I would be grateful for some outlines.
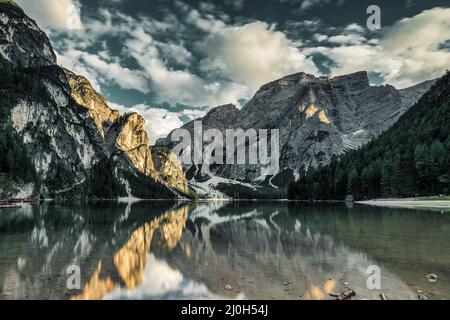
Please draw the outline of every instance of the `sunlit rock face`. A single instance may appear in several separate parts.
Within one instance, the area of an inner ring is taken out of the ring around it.
[[[158,155],[152,155],[152,151],[149,145],[149,140],[147,132],[145,130],[145,120],[138,113],[131,113],[121,116],[119,112],[111,109],[104,98],[94,90],[89,81],[85,78],[75,74],[68,70],[64,70],[67,76],[71,87],[72,95],[76,102],[87,109],[90,115],[94,121],[100,134],[104,137],[105,143],[109,154],[114,154],[117,150],[121,151],[138,171],[158,182],[180,191],[184,193],[188,192],[187,182],[181,165],[177,160],[173,153],[168,150],[159,152]]]
[[[71,96],[71,89],[66,76],[62,69],[56,63],[56,58],[46,34],[37,27],[36,23],[24,14],[22,10],[11,4],[0,4],[0,38],[4,37],[0,42],[0,60],[1,72],[14,72],[20,84],[21,91],[15,92],[10,98],[10,123],[17,132],[22,136],[29,155],[42,182],[40,194],[56,196],[65,192],[86,182],[88,171],[99,162],[105,153],[105,147],[101,136],[88,112],[74,101]],[[0,83],[0,89],[4,83]]]
[[[104,137],[113,123],[120,117],[120,112],[110,109],[105,99],[94,90],[89,82],[85,77],[77,75],[66,69],[64,69],[65,73],[67,76],[72,92],[72,96],[78,104],[88,109],[90,115],[94,121],[101,135]]]
[[[162,175],[155,170],[147,135],[144,129],[145,123],[141,116],[134,113],[121,116],[119,112],[111,109],[104,98],[95,91],[87,79],[57,65],[56,57],[45,33],[40,30],[34,21],[27,17],[21,9],[12,4],[0,4],[0,62],[1,72],[14,72],[15,77],[21,76],[20,83],[20,92],[15,92],[9,97],[11,114],[10,121],[14,129],[22,136],[29,155],[42,182],[41,189],[36,191],[41,195],[65,198],[70,197],[89,196],[89,181],[98,168],[110,164],[112,179],[117,181],[120,190],[118,196],[133,196],[132,192],[138,192],[143,197],[177,196],[179,192],[188,193],[186,178],[180,174],[181,168],[167,155],[168,162],[159,160]],[[152,189],[148,191],[142,189],[148,188]]]
[[[430,299],[444,299],[450,295],[450,276],[444,272],[438,273],[439,279],[436,283],[429,282],[425,276],[430,268],[436,270],[447,265],[450,258],[448,245],[435,246],[432,239],[448,239],[449,235],[443,227],[448,225],[450,217],[412,210],[399,210],[357,206],[350,208],[343,205],[312,206],[298,203],[239,201],[197,202],[187,203],[156,201],[150,209],[146,203],[124,204],[107,203],[91,206],[58,206],[46,204],[5,211],[0,222],[0,230],[11,230],[15,232],[0,232],[0,249],[3,253],[0,268],[0,299],[232,299],[336,299],[328,294],[345,292],[347,284],[357,293],[353,299],[380,299],[381,292],[391,299],[418,299],[417,289],[429,294]],[[74,265],[81,268],[81,290],[67,288],[67,268]],[[367,287],[368,267],[380,266],[381,291]]]
[[[137,113],[131,113],[123,116],[114,124],[106,139],[110,143],[114,140],[114,146],[126,155],[136,169],[145,175],[150,177],[159,183],[166,185],[184,193],[188,193],[189,191],[186,178],[181,164],[176,156],[168,149],[158,148],[152,149],[149,145],[148,135],[144,128],[146,123],[143,118]]]
[[[326,223],[330,217],[342,219],[343,210],[330,208],[320,219],[312,218],[308,209],[295,217],[289,214],[288,207],[274,203],[262,210],[256,210],[247,204],[237,208],[239,214],[229,215],[230,209],[237,204],[208,202],[184,205],[170,209],[160,216],[155,216],[132,232],[117,250],[110,254],[103,254],[96,262],[96,267],[86,280],[82,290],[71,299],[219,299],[223,298],[234,299],[302,299],[311,300],[333,299],[330,293],[344,291],[347,281],[357,293],[356,299],[379,299],[380,291],[367,288],[367,267],[377,263],[370,256],[345,243],[357,242],[361,232],[359,224],[364,225],[358,216],[353,216],[358,222],[358,227],[352,232],[348,224],[339,224],[338,232],[334,222]],[[400,277],[387,268],[382,267],[383,290],[388,296],[414,300],[415,294]],[[346,241],[339,240],[328,234],[320,232],[321,228],[333,230],[338,233],[344,230]],[[226,283],[232,286],[231,290],[225,288]],[[373,242],[379,239],[374,235]]]
[[[113,130],[116,134],[114,139],[116,147],[125,153],[132,162],[135,167],[144,174],[149,175],[154,172],[154,170],[151,153],[148,142],[148,136],[144,128],[145,123],[143,118],[138,114],[132,113],[124,116],[115,124]]]
[[[315,76],[303,73],[290,75],[262,86],[252,99],[240,110],[236,110],[230,115],[223,106],[212,110],[203,120],[203,128],[216,128],[220,130],[224,128],[259,129],[278,129],[280,133],[280,173],[270,182],[280,186],[298,177],[301,169],[305,170],[328,164],[333,157],[358,148],[391,127],[429,88],[434,81],[426,82],[407,89],[399,90],[391,86],[370,86],[367,72],[358,72],[333,78]],[[264,181],[259,165],[221,165],[211,168],[211,173],[224,178],[248,181]],[[159,144],[169,144],[171,134],[168,138],[160,140]],[[190,130],[194,123],[190,123],[182,127]]]
[[[113,257],[113,263],[115,270],[119,276],[121,282],[127,290],[135,289],[143,283],[144,270],[148,263],[148,256],[154,245],[159,248],[173,250],[178,244],[185,228],[188,215],[188,207],[185,206],[178,209],[168,211],[166,214],[152,220],[141,227],[134,231],[129,240]],[[118,280],[113,280],[109,272],[102,272],[102,265],[100,261],[96,270],[88,282],[84,287],[81,294],[71,298],[77,300],[84,300],[101,299],[114,290],[119,286]]]
[[[170,149],[161,147],[151,147],[152,151],[153,163],[155,169],[159,174],[162,180],[166,182],[170,186],[175,188],[185,193],[189,192],[188,182],[181,163],[178,158]]]

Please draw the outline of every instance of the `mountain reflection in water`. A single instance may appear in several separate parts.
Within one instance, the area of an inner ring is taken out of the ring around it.
[[[428,294],[430,298],[450,298],[449,278],[450,254],[450,217],[439,213],[365,207],[348,208],[344,206],[310,206],[280,202],[206,202],[182,204],[171,202],[142,202],[128,205],[108,203],[88,206],[68,207],[47,204],[40,206],[4,211],[0,217],[0,298],[5,299],[269,299],[331,299],[329,292],[344,292],[346,282],[357,292],[356,298],[378,299],[381,292],[392,298],[416,299],[418,288]],[[81,269],[82,290],[67,290],[67,267],[77,264]],[[368,276],[366,270],[371,264],[381,267],[381,290],[368,290],[366,283]],[[439,274],[439,280],[432,284],[425,277],[430,271]]]

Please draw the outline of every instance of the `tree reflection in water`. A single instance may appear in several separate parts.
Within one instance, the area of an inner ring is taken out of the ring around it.
[[[413,220],[409,227],[415,229],[422,216],[418,213],[376,210],[366,212],[356,208],[295,206],[280,202],[211,202],[182,204],[159,202],[144,202],[131,205],[110,204],[71,208],[47,205],[11,212],[0,220],[0,231],[8,228],[9,234],[0,234],[0,250],[5,259],[0,266],[1,298],[144,299],[330,299],[329,292],[342,291],[347,281],[357,293],[357,298],[379,299],[380,291],[366,289],[367,267],[376,263],[382,270],[382,290],[388,297],[403,298],[416,298],[415,290],[402,277],[415,270],[404,271],[388,259],[397,246],[407,250],[395,226],[400,222],[408,226],[407,216]],[[73,264],[81,266],[83,286],[79,292],[66,290],[66,268]],[[436,217],[421,225],[424,231],[436,230],[437,225],[449,224],[448,219]],[[441,287],[433,289],[444,295],[448,293],[448,287],[438,283]],[[400,262],[406,257],[400,255],[394,258]],[[446,261],[448,255],[441,254],[441,260]],[[14,245],[7,248],[6,241]]]

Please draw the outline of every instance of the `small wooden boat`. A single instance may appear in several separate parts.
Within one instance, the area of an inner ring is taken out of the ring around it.
[[[5,200],[0,200],[0,209],[9,209],[22,208],[22,205],[20,204],[33,204],[38,202],[38,200],[34,199],[7,199]]]
[[[27,204],[31,204],[36,203],[39,201],[35,199],[11,199],[10,198],[9,203],[17,204],[18,203]]]

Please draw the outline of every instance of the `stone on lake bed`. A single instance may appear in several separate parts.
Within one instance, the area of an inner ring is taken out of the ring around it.
[[[356,293],[354,290],[351,289],[347,290],[348,291],[342,293],[337,299],[340,300],[350,300],[354,295],[355,297]]]
[[[233,288],[230,284],[226,284],[224,288],[227,290],[232,290]]]
[[[429,280],[428,281],[432,282],[436,282],[438,278],[438,276],[434,274],[430,274],[425,277]]]
[[[419,294],[418,292],[418,299],[421,300],[428,300],[428,298],[424,293],[420,292]]]
[[[334,292],[330,292],[329,295],[329,296],[337,298],[340,296],[338,293]]]

